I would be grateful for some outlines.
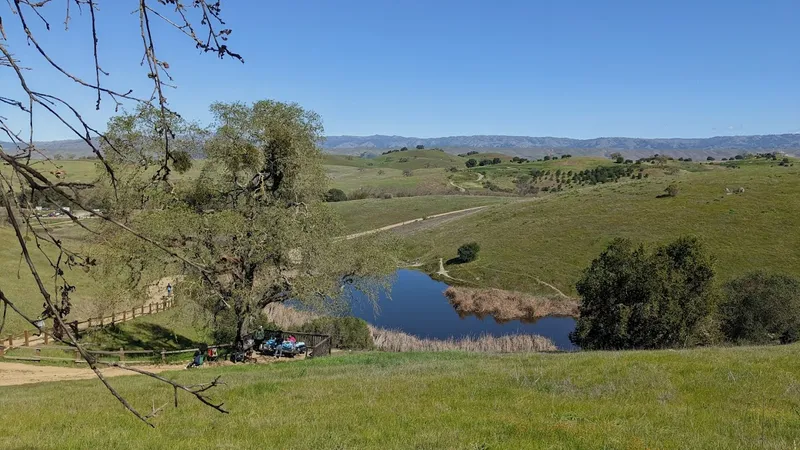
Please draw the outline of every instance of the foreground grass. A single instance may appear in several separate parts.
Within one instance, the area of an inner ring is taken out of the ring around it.
[[[530,448],[791,448],[800,440],[800,346],[712,349],[686,351],[624,352],[490,356],[459,353],[354,354],[309,361],[167,373],[168,377],[195,384],[221,374],[228,385],[215,395],[232,411],[223,416],[181,395],[180,409],[167,408],[155,421],[158,427],[151,431],[123,410],[97,381],[81,381],[0,388],[0,405],[4,418],[0,434],[0,447],[9,448]],[[171,391],[143,377],[113,379],[113,383],[137,406],[145,410],[171,402]]]
[[[800,236],[794,230],[800,229],[800,168],[754,163],[735,169],[716,166],[699,171],[681,171],[677,174],[589,187],[544,196],[540,199],[503,205],[413,235],[406,240],[406,258],[433,261],[455,257],[458,246],[474,240],[482,246],[477,262],[447,267],[451,276],[479,285],[552,295],[552,290],[537,282],[536,278],[554,285],[564,292],[574,294],[574,284],[581,272],[615,236],[651,243],[668,241],[683,235],[694,235],[701,238],[718,261],[716,266],[721,280],[727,280],[757,268],[800,276]],[[680,192],[675,198],[657,198],[670,183],[676,183]],[[746,188],[743,194],[725,195],[725,188]]]
[[[479,206],[501,204],[517,199],[506,197],[475,196],[424,196],[420,197],[408,197],[388,199],[370,199],[331,203],[330,205],[339,213],[348,232],[365,231],[400,222],[441,213]]]

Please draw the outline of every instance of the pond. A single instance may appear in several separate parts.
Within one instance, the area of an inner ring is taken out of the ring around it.
[[[529,324],[518,320],[500,323],[490,317],[480,318],[473,316],[460,317],[443,294],[449,285],[432,279],[422,272],[410,270],[399,270],[391,291],[391,300],[384,292],[379,296],[378,313],[362,294],[355,294],[356,301],[352,303],[352,315],[361,318],[378,327],[397,330],[424,338],[446,339],[451,337],[456,338],[471,336],[475,337],[486,334],[497,336],[512,334],[536,334],[549,338],[560,350],[575,350],[576,348],[569,340],[568,336],[575,326],[575,320],[570,317],[543,317]]]

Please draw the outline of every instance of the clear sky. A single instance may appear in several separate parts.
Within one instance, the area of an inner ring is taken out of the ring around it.
[[[229,45],[245,57],[245,64],[201,54],[184,37],[158,26],[158,53],[170,64],[178,89],[167,93],[172,106],[189,118],[208,120],[207,105],[213,101],[272,99],[295,101],[322,114],[328,135],[392,134],[421,137],[481,134],[500,134],[586,138],[602,136],[657,137],[704,137],[718,135],[800,132],[800,2],[796,0],[735,1],[654,1],[414,0],[392,1],[307,0],[301,1],[223,0],[224,14],[233,33]],[[128,14],[135,6],[130,0],[99,0],[100,52],[103,68],[112,74],[105,82],[118,87],[133,87],[143,95],[148,82],[140,63],[142,53],[137,16]],[[114,109],[108,102],[101,112],[94,112],[92,95],[65,82],[42,66],[20,39],[20,31],[3,3],[0,7],[13,52],[32,69],[29,76],[36,89],[59,89],[101,128]],[[76,12],[71,30],[64,34],[62,6],[51,12],[53,31],[39,34],[56,59],[90,79],[90,38]],[[48,120],[37,121],[39,139],[70,138],[70,132]],[[0,96],[14,81],[8,69],[0,69]],[[19,116],[0,103],[0,114],[19,121]]]

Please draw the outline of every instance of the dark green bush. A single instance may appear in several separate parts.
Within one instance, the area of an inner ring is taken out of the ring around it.
[[[347,195],[340,189],[333,188],[328,190],[325,196],[325,202],[339,202],[348,200]]]
[[[600,256],[592,262],[576,285],[576,289],[581,297],[580,316],[570,340],[585,349],[637,349],[674,347],[713,343],[719,338],[714,319],[718,297],[714,287],[713,259],[707,255],[699,242],[693,238],[681,238],[673,242],[650,251],[625,239],[614,240]]]
[[[480,248],[479,244],[475,242],[465,244],[458,248],[458,257],[459,261],[463,263],[467,263],[473,261],[477,258]]]
[[[374,346],[371,334],[366,322],[361,319],[353,317],[321,317],[303,325],[299,331],[311,333],[324,334],[332,335],[333,346],[336,348],[356,350],[371,350]]]
[[[762,344],[769,343],[789,343],[797,341],[800,333],[800,281],[788,276],[758,272],[754,272],[729,282],[724,286],[725,298],[720,307],[721,328],[727,339],[736,343]]]

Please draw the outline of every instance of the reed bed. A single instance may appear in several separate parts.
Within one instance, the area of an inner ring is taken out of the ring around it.
[[[497,337],[488,335],[455,339],[424,339],[400,331],[383,329],[369,325],[376,350],[391,352],[435,351],[458,351],[504,353],[546,352],[557,350],[556,346],[548,339],[538,335],[517,334]],[[321,316],[312,312],[297,310],[282,304],[275,303],[268,306],[265,311],[270,320],[281,328],[287,329],[298,328],[309,321]]]

